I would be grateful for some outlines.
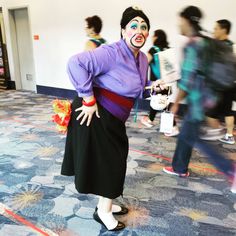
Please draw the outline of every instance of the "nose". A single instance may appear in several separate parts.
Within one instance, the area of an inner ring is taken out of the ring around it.
[[[142,31],[141,27],[138,27],[137,29],[137,33],[139,33],[139,35]]]

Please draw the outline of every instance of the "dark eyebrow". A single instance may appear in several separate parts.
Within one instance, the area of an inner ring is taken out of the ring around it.
[[[135,19],[131,21],[131,22],[135,21],[137,22],[139,21]]]
[[[140,22],[136,19],[132,20],[131,22],[135,21],[139,23]],[[147,25],[146,21],[142,20],[141,23],[146,23]]]

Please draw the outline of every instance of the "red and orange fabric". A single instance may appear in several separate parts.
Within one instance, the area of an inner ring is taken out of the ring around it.
[[[71,102],[68,100],[61,100],[57,99],[53,101],[53,109],[55,113],[56,114],[52,116],[53,122],[57,123],[56,124],[56,129],[61,133],[65,133],[67,132],[67,128],[70,120],[71,114]]]

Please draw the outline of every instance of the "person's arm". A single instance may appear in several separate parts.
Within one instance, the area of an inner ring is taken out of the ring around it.
[[[97,105],[95,102],[93,106],[88,106],[85,104],[89,104],[95,100],[93,93],[93,80],[97,75],[102,74],[108,72],[115,62],[115,56],[114,51],[108,49],[108,47],[100,47],[95,50],[81,53],[71,57],[68,63],[68,71],[69,77],[77,92],[79,97],[82,97],[85,103],[82,107],[75,110],[77,111],[81,111],[77,119],[82,118],[81,125],[87,120],[87,127],[90,123],[93,115],[95,112],[98,118],[99,117],[98,112]]]
[[[115,52],[107,47],[100,47],[92,51],[83,52],[73,56],[69,60],[67,70],[71,81],[77,92],[79,97],[88,97],[93,95],[93,80],[97,75],[102,74],[108,72],[115,62]]]
[[[153,60],[153,56],[149,53],[147,53],[148,64],[151,64],[149,63]]]

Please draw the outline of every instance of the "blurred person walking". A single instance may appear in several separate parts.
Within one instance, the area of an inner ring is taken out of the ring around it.
[[[201,31],[200,21],[202,17],[202,13],[199,8],[193,6],[189,6],[180,13],[179,25],[181,34],[186,36],[189,40],[184,49],[184,59],[182,64],[181,75],[178,85],[180,90],[175,103],[171,110],[175,114],[178,110],[180,101],[186,97],[188,109],[183,122],[180,133],[178,137],[177,144],[172,162],[172,166],[163,168],[163,171],[168,174],[175,175],[181,177],[188,177],[189,175],[188,167],[192,152],[193,147],[200,149],[219,170],[224,173],[232,185],[230,190],[234,193],[236,193],[236,167],[233,162],[224,156],[212,146],[199,138],[200,128],[205,118],[205,110],[203,106],[203,101],[204,77],[199,73],[199,69],[202,62],[201,59],[201,54],[205,48],[205,40],[200,33]]]
[[[234,98],[236,93],[236,89],[234,88],[220,93],[220,99],[216,107],[206,113],[208,125],[214,129],[208,129],[206,134],[202,136],[202,139],[209,140],[215,140],[218,136],[222,134],[222,127],[220,121],[220,117],[224,117],[226,128],[227,130],[225,135],[218,140],[222,142],[228,144],[235,144],[235,140],[233,135],[234,123],[234,113],[232,109],[233,103]],[[229,40],[229,36],[231,28],[231,22],[225,19],[217,21],[215,26],[213,35],[215,39],[219,40],[223,42],[227,45],[233,50],[233,42]]]

